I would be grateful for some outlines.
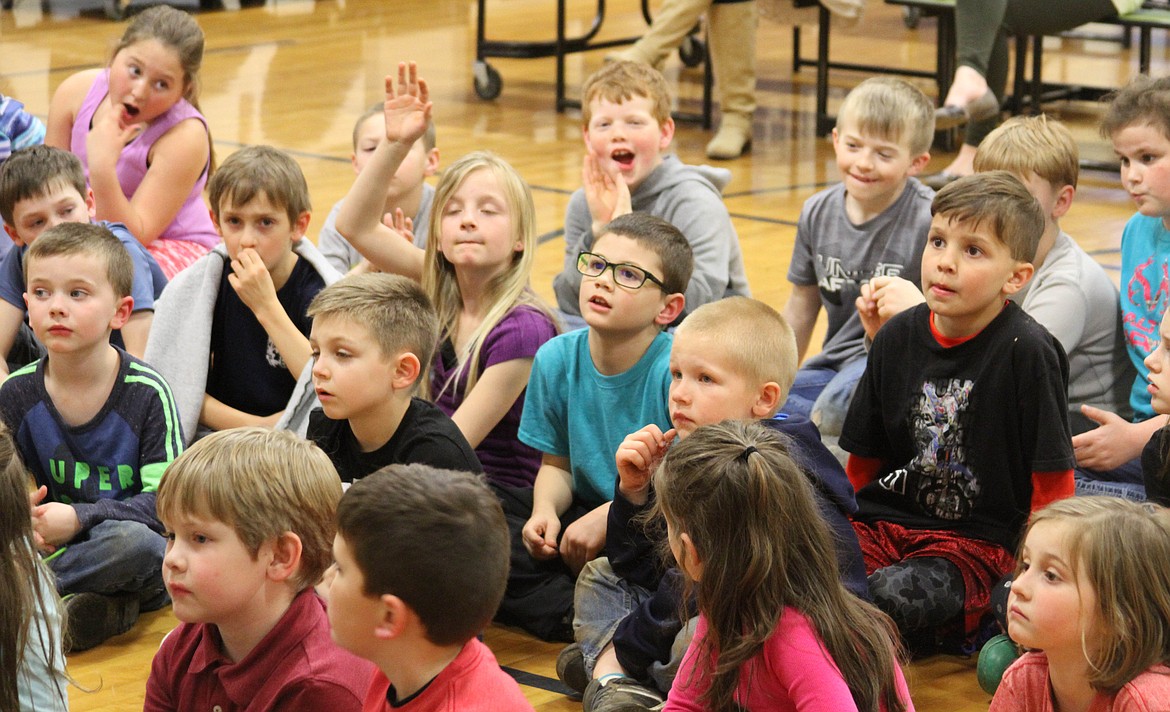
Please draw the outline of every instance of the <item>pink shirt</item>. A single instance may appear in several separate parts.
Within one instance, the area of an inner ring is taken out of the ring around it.
[[[218,710],[222,712],[320,712],[358,712],[361,708],[361,693],[375,669],[372,664],[338,647],[332,640],[324,602],[309,588],[297,596],[275,627],[240,662],[232,662],[221,650],[222,642],[216,625],[182,623],[165,638],[153,660],[147,685],[144,712],[161,712],[167,710]]]
[[[992,701],[989,712],[1053,712],[1055,708],[1049,681],[1049,668],[1046,655],[1042,652],[1031,652],[1025,654],[1008,668]],[[1090,706],[1089,712],[1164,712],[1170,709],[1170,668],[1164,665],[1154,665],[1123,686],[1113,698],[1099,693]]]
[[[177,124],[189,118],[196,118],[206,126],[206,121],[202,114],[183,98],[175,105],[149,123],[143,133],[124,147],[116,165],[115,171],[126,199],[132,198],[144,178],[149,167],[148,160],[149,152],[155,142]],[[211,220],[203,195],[208,174],[207,167],[195,182],[176,216],[160,235],[158,239],[172,239],[193,242],[210,249],[220,242],[220,237]],[[88,175],[87,138],[95,111],[109,93],[108,69],[99,73],[79,108],[72,128],[70,149],[81,161]]]
[[[533,712],[533,708],[523,695],[517,683],[500,668],[490,649],[474,637],[465,645],[456,658],[419,693],[400,707],[391,707],[387,700],[387,693],[391,683],[380,670],[376,670],[370,683],[362,712],[505,712]]]
[[[784,611],[774,632],[758,656],[747,663],[747,669],[741,671],[736,701],[742,708],[758,712],[784,712],[802,710],[831,710],[835,712],[856,712],[857,708],[846,682],[808,619],[796,609],[788,607]],[[687,710],[698,712],[706,709],[700,700],[708,687],[708,679],[696,669],[697,643],[705,637],[708,628],[705,616],[700,615],[695,636],[685,655],[664,708],[667,712]],[[896,688],[900,697],[907,701],[907,712],[913,712],[914,708],[901,669],[896,667]]]

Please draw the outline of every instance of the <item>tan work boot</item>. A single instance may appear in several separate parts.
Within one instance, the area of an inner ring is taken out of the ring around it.
[[[661,71],[669,54],[678,48],[682,41],[693,29],[701,16],[712,6],[712,0],[665,0],[652,19],[652,23],[642,38],[628,48],[606,55],[606,61],[628,60],[651,65]]]
[[[715,77],[715,88],[720,102],[721,116],[720,126],[714,138],[707,144],[706,155],[713,159],[734,159],[750,149],[753,115],[756,108],[755,88],[756,80],[756,32],[758,21],[757,2],[747,2],[712,4],[708,14],[709,49]]]

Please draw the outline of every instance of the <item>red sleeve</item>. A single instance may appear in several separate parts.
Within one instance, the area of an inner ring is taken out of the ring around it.
[[[881,468],[882,461],[878,458],[866,457],[850,454],[847,460],[845,471],[856,493],[874,480]]]
[[[1073,496],[1075,488],[1072,468],[1064,471],[1036,472],[1032,473],[1032,485],[1033,491],[1030,511],[1034,512],[1052,502]]]

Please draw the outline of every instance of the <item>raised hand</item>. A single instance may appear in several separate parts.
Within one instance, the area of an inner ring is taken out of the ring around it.
[[[432,113],[433,106],[429,99],[429,91],[425,80],[418,77],[416,62],[400,62],[398,66],[397,84],[392,76],[385,77],[385,91],[384,116],[387,141],[392,143],[396,142],[409,147],[413,145],[425,132]]]
[[[628,186],[620,177],[606,173],[597,157],[588,153],[584,159],[582,175],[584,190],[593,225],[597,228],[622,215],[632,212],[630,191]]]

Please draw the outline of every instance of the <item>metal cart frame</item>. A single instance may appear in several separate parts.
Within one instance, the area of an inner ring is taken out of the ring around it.
[[[511,41],[491,40],[486,37],[487,0],[479,0],[476,27],[476,57],[473,67],[473,80],[476,93],[481,99],[490,100],[497,98],[502,90],[503,81],[498,71],[486,61],[491,57],[530,59],[535,58],[556,57],[555,107],[558,114],[568,108],[580,108],[580,101],[566,97],[565,56],[570,54],[632,44],[638,40],[638,36],[594,41],[604,22],[607,0],[597,0],[597,11],[587,32],[577,37],[566,37],[566,0],[557,0],[556,25],[556,38],[551,41]],[[706,130],[711,127],[712,100],[711,95],[713,80],[705,43],[692,33],[679,48],[680,59],[690,68],[704,62],[704,81],[701,113],[674,113],[674,119],[681,121],[700,122]],[[649,10],[649,0],[640,0],[642,14],[648,26],[652,20]]]

